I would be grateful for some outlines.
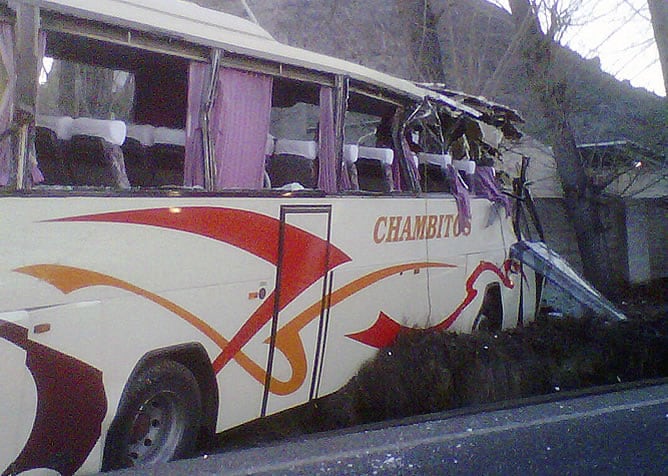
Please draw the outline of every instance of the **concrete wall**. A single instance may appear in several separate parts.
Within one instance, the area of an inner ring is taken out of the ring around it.
[[[649,281],[668,277],[668,202],[664,199],[642,199],[630,200],[610,200],[601,207],[601,216],[606,232],[605,237],[609,251],[611,277],[613,286],[621,286],[645,283]],[[537,198],[536,205],[545,231],[547,244],[561,255],[578,271],[582,272],[582,263],[577,245],[577,240],[572,226],[568,220],[562,198]]]
[[[651,275],[652,279],[668,278],[668,198],[646,200],[647,206],[647,220],[648,240],[650,263]]]
[[[625,207],[626,243],[626,279],[628,283],[633,284],[645,283],[651,280],[650,254],[648,232],[648,208],[645,200],[636,200],[627,202]]]
[[[569,262],[577,271],[582,272],[582,264],[577,244],[576,236],[572,226],[568,220],[562,198],[539,198],[535,200],[538,212],[545,234],[547,244]]]

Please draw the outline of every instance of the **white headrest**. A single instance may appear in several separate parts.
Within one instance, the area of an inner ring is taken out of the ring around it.
[[[343,157],[346,164],[352,164],[356,162],[359,156],[359,147],[356,145],[345,144],[343,151]]]
[[[127,127],[127,137],[134,139],[138,141],[145,146],[152,146],[155,142],[155,127],[150,125],[145,125],[129,124]]]
[[[72,133],[72,124],[74,119],[68,116],[56,116],[36,115],[36,125],[40,127],[45,127],[55,132],[58,139],[65,140],[71,139]]]
[[[265,154],[266,156],[270,156],[274,153],[275,147],[275,137],[270,134],[267,134],[267,139],[265,149]]]
[[[445,168],[452,163],[452,157],[448,154],[437,154],[420,152],[416,155],[418,155],[419,163],[426,164],[430,164],[440,166],[441,168]]]
[[[388,165],[392,164],[394,157],[394,150],[387,148],[377,148],[371,147],[359,146],[359,157],[369,159],[378,160]]]
[[[313,160],[317,157],[317,143],[314,141],[307,141],[283,139],[277,139],[275,143],[274,154],[279,155],[286,154],[299,156]]]
[[[455,160],[451,162],[453,166],[456,170],[464,172],[469,175],[473,175],[475,173],[476,165],[475,161],[469,160]]]
[[[76,118],[72,124],[72,135],[83,135],[99,137],[113,144],[121,146],[124,143],[126,135],[126,126],[123,121],[111,120],[101,120],[86,118]]]
[[[157,127],[154,132],[155,144],[164,144],[181,146],[185,146],[185,129],[174,129],[163,127]]]
[[[297,182],[292,182],[284,185],[280,187],[278,187],[278,190],[295,191],[304,190],[305,188],[303,185]]]

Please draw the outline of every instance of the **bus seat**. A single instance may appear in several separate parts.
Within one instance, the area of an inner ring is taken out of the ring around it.
[[[58,140],[69,140],[72,136],[72,127],[74,119],[68,116],[59,116],[37,115],[35,119],[36,125],[38,127],[49,129],[55,133]]]
[[[351,186],[351,190],[355,191],[359,190],[359,184],[358,173],[356,163],[359,157],[359,146],[345,143],[343,151],[343,164],[345,173],[347,173]]]
[[[71,185],[95,186],[105,186],[125,189],[131,187],[126,172],[123,154],[121,146],[125,140],[126,126],[122,121],[111,121],[83,118],[73,120],[72,127],[72,139],[66,144],[67,156],[66,163],[72,180]]]
[[[154,171],[149,160],[149,147],[155,143],[154,131],[156,127],[149,125],[127,124],[127,135],[122,147],[128,179],[132,186],[147,187],[153,185],[154,179]]]
[[[156,127],[154,131],[154,144],[149,147],[149,159],[151,167],[153,170],[153,181],[152,186],[175,186],[182,187],[184,183],[185,141],[185,129],[174,129],[163,127]]]
[[[267,139],[265,149],[265,155],[266,157],[270,157],[274,153],[275,147],[275,137],[270,134],[267,134]]]
[[[65,185],[71,183],[71,178],[65,165],[64,154],[64,141],[58,139],[57,133],[52,129],[45,127],[37,126],[35,143],[38,165],[45,179],[43,184],[48,185]]]
[[[418,154],[418,167],[420,174],[420,181],[422,190],[426,192],[445,192],[449,191],[448,181],[445,172],[446,167],[452,163],[452,157],[448,154],[436,154],[420,152]]]
[[[73,120],[71,128],[71,136],[79,135],[97,137],[101,138],[114,145],[121,146],[125,140],[127,132],[126,124],[122,121],[112,120],[103,120],[87,118],[78,118]]]
[[[359,148],[357,145],[345,144],[343,151],[343,158],[346,164],[355,164],[359,157]]]
[[[393,190],[392,170],[391,169],[394,158],[394,150],[387,148],[379,148],[358,146],[359,156],[355,164],[357,170],[360,190],[379,192],[389,192]]]
[[[127,124],[126,140],[131,139],[143,146],[148,147],[152,146],[155,142],[155,127],[150,125],[132,124]]]
[[[58,116],[36,115],[36,138],[35,145],[39,167],[45,179],[44,184],[49,185],[64,185],[70,183],[71,179],[65,166],[64,154],[65,150],[64,142],[70,139],[72,135],[72,127],[73,119],[68,116]]]
[[[453,166],[460,174],[469,188],[470,191],[474,182],[473,180],[476,168],[476,163],[472,160],[464,159],[462,160],[453,160],[452,163]]]
[[[472,160],[453,160],[452,163],[453,167],[460,172],[466,175],[475,175],[476,163]]]
[[[294,183],[298,183],[307,188],[317,188],[317,166],[316,162],[317,154],[317,143],[314,141],[308,141],[284,139],[276,139],[274,147],[274,152],[267,162],[267,171],[271,181],[272,187],[279,188],[287,184]]]

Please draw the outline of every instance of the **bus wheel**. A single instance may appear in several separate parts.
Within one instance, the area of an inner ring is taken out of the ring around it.
[[[197,382],[191,371],[179,363],[169,360],[162,360],[140,371],[131,381],[126,388],[116,417],[109,432],[105,452],[103,471],[168,461],[189,456],[195,451],[202,410],[200,392]]]

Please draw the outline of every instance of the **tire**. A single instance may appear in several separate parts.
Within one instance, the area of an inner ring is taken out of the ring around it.
[[[138,372],[126,386],[117,414],[108,433],[103,466],[104,471],[164,462],[190,456],[195,452],[202,411],[201,396],[197,381],[188,368],[172,360],[163,360],[154,363]]]

